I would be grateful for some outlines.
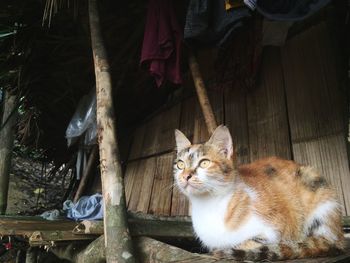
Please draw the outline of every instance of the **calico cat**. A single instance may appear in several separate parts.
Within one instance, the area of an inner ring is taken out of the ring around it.
[[[176,130],[175,135],[177,150],[177,157],[174,164],[174,175],[177,187],[190,199],[192,207],[192,219],[194,231],[202,243],[206,247],[218,257],[240,260],[278,260],[324,256],[339,253],[344,249],[344,236],[342,232],[340,207],[335,192],[330,188],[325,179],[316,172],[312,167],[300,165],[292,161],[284,160],[274,157],[259,160],[249,164],[236,167],[232,159],[233,153],[233,146],[230,132],[226,127],[221,125],[214,132],[210,139],[205,144],[192,144],[181,131]]]

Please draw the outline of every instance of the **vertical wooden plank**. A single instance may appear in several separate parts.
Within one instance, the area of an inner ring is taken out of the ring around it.
[[[194,133],[194,129],[195,115],[193,111],[195,106],[198,102],[196,97],[192,97],[183,101],[181,106],[181,110],[180,125],[178,129],[182,131],[187,137],[192,143],[193,141]],[[186,196],[179,191],[176,186],[173,186],[172,192],[171,213],[172,216],[185,215],[189,215],[189,202]]]
[[[143,126],[138,127],[135,132],[133,136],[131,148],[129,158],[129,160],[132,160],[140,157],[142,152],[142,148],[145,135],[145,125],[141,125]]]
[[[291,136],[294,158],[297,161],[318,167],[328,179],[337,192],[344,207],[343,211],[344,215],[349,214],[350,210],[350,176],[348,158],[346,152],[344,122],[345,95],[340,88],[337,71],[337,50],[333,47],[329,39],[330,33],[326,23],[322,22],[288,41],[286,45],[282,50],[282,59],[285,79],[288,109],[290,118]]]
[[[336,67],[334,59],[335,54],[332,55],[329,51],[325,52],[320,50],[330,50],[329,42],[324,41],[324,35],[328,35],[327,28],[324,22],[314,27],[288,41],[282,51],[282,58],[286,85],[285,86],[286,90],[291,130],[291,137],[296,141],[321,137],[343,131],[344,126],[342,108],[345,102],[341,94],[335,71]]]
[[[284,85],[283,74],[280,57],[280,53],[278,48],[269,47],[265,49],[263,56],[261,73],[258,85],[254,91],[248,94],[247,99],[248,125],[249,132],[250,158],[251,161],[264,157],[274,155],[291,160],[291,151],[289,135],[288,119],[285,102]]]
[[[128,205],[128,209],[135,212],[142,212],[147,213],[149,206],[151,194],[151,191],[153,183],[156,170],[156,157],[152,157],[147,159],[136,161],[138,164],[134,174],[128,175],[133,178],[133,183],[130,194],[130,199]]]
[[[134,139],[132,144],[130,156],[129,160],[133,160],[139,158],[146,157],[155,154],[173,149],[175,145],[174,144],[173,135],[174,137],[174,130],[179,127],[180,117],[181,103],[172,107],[158,114],[137,129],[135,133]]]
[[[175,145],[174,144],[173,135],[174,137],[174,130],[179,127],[180,119],[180,113],[181,105],[179,104],[163,112],[156,115],[153,119],[148,122],[146,126],[145,139],[143,143],[142,150],[142,156],[146,156],[164,151],[173,149]]]
[[[322,174],[326,177],[328,182],[332,185],[337,192],[340,201],[341,199],[343,206],[342,208],[343,214],[346,214],[346,208],[344,204],[350,203],[350,198],[348,193],[350,193],[350,186],[349,177],[337,176],[338,175],[348,175],[349,171],[347,158],[347,154],[343,136],[340,134],[324,137],[317,140],[297,143],[293,143],[293,148],[297,161],[303,164],[308,164],[314,166]]]
[[[173,153],[170,153],[157,157],[156,166],[157,168],[155,173],[154,182],[152,190],[152,194],[150,202],[150,206],[148,212],[152,214],[163,215],[169,216],[171,209],[172,190],[173,181],[172,168],[174,155]]]
[[[247,117],[246,92],[243,88],[227,88],[225,91],[225,123],[230,130],[237,155],[237,160],[238,164],[249,163],[250,160],[249,149],[248,122]]]
[[[197,101],[195,109],[194,132],[193,143],[202,143],[208,140],[210,136],[206,125],[204,119],[203,115],[199,106],[198,102]],[[208,90],[208,96],[211,103],[216,120],[216,121],[218,125],[222,124],[224,119],[223,100],[223,92],[221,91],[214,91],[210,90],[209,92]]]
[[[134,161],[127,164],[127,165],[124,178],[125,186],[126,202],[128,208],[131,197],[131,195],[133,191],[133,188],[134,182],[137,177],[137,170],[139,162],[138,161]]]

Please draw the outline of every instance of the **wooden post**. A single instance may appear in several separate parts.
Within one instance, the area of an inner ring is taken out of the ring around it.
[[[199,66],[197,60],[194,55],[190,52],[189,59],[189,65],[193,79],[195,87],[201,108],[204,116],[205,122],[209,132],[209,135],[213,133],[217,126],[217,125],[213,111],[207,93],[203,79],[200,72]]]
[[[16,123],[16,118],[17,114],[14,112],[16,104],[16,96],[9,93],[10,92],[5,91],[4,105],[2,122],[1,123],[2,130],[0,132],[0,214],[5,214],[7,206],[8,191],[10,174],[12,153],[14,141],[14,127]]]
[[[95,68],[97,103],[97,118],[101,176],[102,180],[102,187],[104,202],[104,231],[105,237],[106,259],[107,263],[114,262],[135,262],[135,258],[133,250],[132,242],[128,228],[124,187],[116,134],[114,110],[112,99],[112,87],[111,82],[110,69],[105,48],[103,43],[97,6],[97,0],[89,0],[89,16],[93,56]]]

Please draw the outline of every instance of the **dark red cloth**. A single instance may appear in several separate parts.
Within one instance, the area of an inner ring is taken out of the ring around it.
[[[148,9],[141,58],[141,65],[145,65],[149,71],[151,75],[155,77],[156,83],[159,88],[166,80],[176,84],[182,84],[182,79],[180,69],[180,61],[182,37],[182,30],[177,22],[173,6],[172,0],[149,0]]]

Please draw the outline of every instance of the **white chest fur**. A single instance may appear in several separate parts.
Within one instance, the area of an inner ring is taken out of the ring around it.
[[[231,194],[226,196],[212,197],[204,199],[200,198],[191,198],[192,206],[192,219],[195,232],[204,245],[211,249],[220,249],[231,248],[238,245],[243,242],[257,236],[263,237],[269,243],[275,243],[278,239],[278,233],[267,223],[263,221],[260,217],[251,212],[251,216],[240,225],[237,229],[233,230],[228,229],[225,225],[225,216],[229,202],[231,198]]]

